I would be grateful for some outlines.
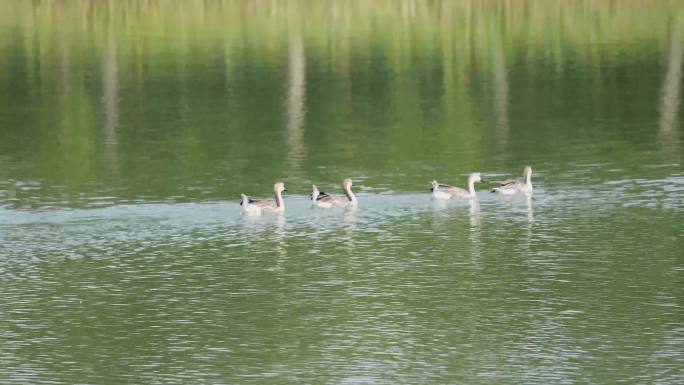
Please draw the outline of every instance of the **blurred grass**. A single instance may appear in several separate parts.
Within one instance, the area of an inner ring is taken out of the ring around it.
[[[637,60],[610,46],[663,44],[663,37],[668,35],[671,23],[682,18],[684,7],[677,1],[634,0],[620,1],[589,0],[571,1],[367,1],[351,0],[329,1],[173,1],[27,1],[11,0],[0,3],[0,66],[11,69],[11,62],[21,54],[29,83],[42,73],[65,67],[79,77],[89,61],[67,61],[70,55],[97,60],[110,39],[114,38],[118,51],[121,71],[133,77],[148,64],[182,61],[186,65],[199,66],[219,60],[238,63],[246,54],[268,63],[277,62],[286,54],[288,38],[293,34],[302,36],[308,58],[332,57],[330,71],[348,72],[352,52],[358,60],[378,49],[385,51],[389,67],[398,72],[416,61],[429,61],[436,56],[444,58],[444,64],[459,78],[467,77],[473,66],[492,66],[496,46],[504,46],[507,60],[537,62],[541,56],[562,72],[568,56],[600,66],[605,62]],[[16,73],[2,71],[3,83]]]
[[[26,162],[30,170],[15,170],[14,175],[32,175],[86,190],[85,184],[98,180],[113,186],[120,177],[132,179],[134,185],[150,186],[150,173],[158,177],[155,195],[177,194],[176,176],[219,175],[228,166],[235,177],[243,175],[246,182],[262,183],[286,175],[304,179],[319,172],[317,165],[342,164],[344,176],[363,172],[371,165],[378,174],[395,172],[398,164],[419,174],[420,159],[445,168],[458,164],[465,170],[487,168],[493,153],[501,164],[524,161],[518,158],[535,151],[540,138],[550,143],[566,142],[574,134],[591,135],[592,121],[615,119],[653,121],[657,113],[661,77],[672,41],[681,41],[684,2],[670,0],[482,1],[307,0],[223,1],[178,0],[156,1],[7,0],[0,2],[0,90],[0,104],[7,107],[1,116],[8,139],[0,143],[0,152]],[[568,129],[549,130],[546,121],[562,122]],[[640,76],[646,68],[658,73],[649,77]],[[630,150],[644,142],[635,138]]]

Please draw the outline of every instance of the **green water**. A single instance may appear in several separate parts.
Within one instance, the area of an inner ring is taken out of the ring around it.
[[[475,384],[625,383],[676,384],[684,379],[684,164],[681,91],[684,32],[684,6],[674,1],[257,1],[114,1],[80,2],[8,0],[0,5],[0,384],[346,383]],[[487,192],[492,183],[480,183],[477,202],[435,202],[428,191],[431,179],[463,186],[469,173],[478,170],[487,181],[518,177],[527,163],[533,167],[534,196],[506,198]],[[360,205],[356,210],[330,211],[310,208],[311,183],[337,194],[344,177],[353,178]],[[268,197],[276,180],[286,182],[285,214],[258,218],[240,215],[239,193]]]

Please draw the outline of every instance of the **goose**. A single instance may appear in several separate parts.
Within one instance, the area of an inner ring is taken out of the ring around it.
[[[441,199],[450,199],[455,198],[468,199],[472,199],[476,198],[474,183],[482,181],[480,172],[476,172],[469,175],[468,180],[468,190],[440,183],[435,180],[431,182],[432,186],[431,190],[434,198]]]
[[[508,180],[501,182],[497,182],[498,186],[493,188],[491,191],[493,193],[499,193],[505,195],[510,195],[518,193],[523,193],[528,194],[532,193],[533,189],[531,179],[532,174],[532,170],[531,166],[525,166],[523,173],[523,182],[515,180]]]
[[[275,200],[258,199],[249,197],[245,194],[241,194],[241,200],[240,204],[242,207],[244,214],[253,215],[260,215],[266,213],[278,213],[284,211],[284,204],[282,196],[282,192],[286,190],[283,182],[276,182],[273,187]]]
[[[312,185],[313,189],[311,197],[314,206],[324,208],[357,206],[357,199],[353,192],[351,191],[352,183],[351,179],[345,178],[342,184],[343,191],[346,197],[346,198],[339,197],[334,195],[319,191],[316,185]]]

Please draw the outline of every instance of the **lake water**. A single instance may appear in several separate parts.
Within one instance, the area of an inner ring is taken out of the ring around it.
[[[684,133],[681,98],[684,27],[684,6],[674,1],[403,1],[262,1],[68,2],[8,0],[0,3],[0,256],[0,384],[346,383],[351,384],[629,383],[672,384],[684,382]],[[312,183],[337,194],[345,177],[353,178],[360,203],[356,210],[313,210],[308,199]],[[240,216],[239,193],[268,197],[276,180],[286,182],[285,214],[260,217]],[[475,202],[434,202],[428,190],[431,179],[462,186],[473,170],[483,174]],[[534,196],[506,198],[488,192],[492,181],[519,177],[526,164],[533,165]]]

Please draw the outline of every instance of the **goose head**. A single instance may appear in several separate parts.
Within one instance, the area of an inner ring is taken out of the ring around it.
[[[274,184],[274,192],[278,193],[276,194],[281,194],[282,192],[287,191],[283,182],[278,182]]]
[[[523,173],[523,176],[526,177],[531,177],[532,173],[532,169],[531,166],[525,166]]]
[[[482,182],[481,173],[479,172],[475,172],[477,173],[473,173],[469,176],[469,180],[473,182],[473,183],[478,182]]]

